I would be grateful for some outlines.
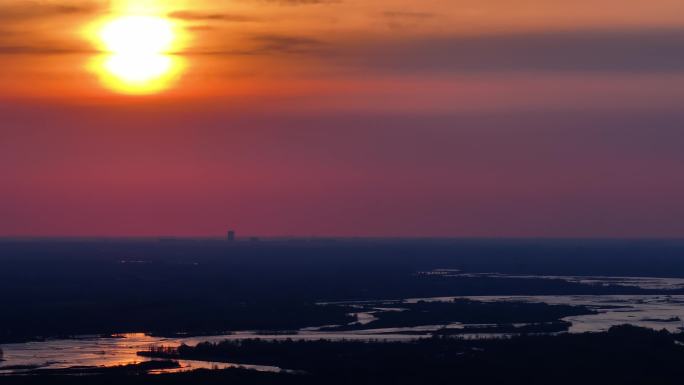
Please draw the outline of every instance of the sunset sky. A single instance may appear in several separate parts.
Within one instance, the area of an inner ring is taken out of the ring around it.
[[[234,227],[240,235],[560,237],[683,237],[684,229],[684,0],[289,0],[43,1],[1,0],[0,5],[0,236],[214,236]],[[113,48],[121,30],[110,26],[132,17],[161,21],[173,32],[173,41],[140,60],[127,61],[126,49],[154,38],[154,31],[122,36],[124,49]],[[138,72],[112,70],[132,63],[160,71],[158,79],[140,81],[134,86],[121,79]],[[107,42],[107,28],[113,31],[115,43]]]

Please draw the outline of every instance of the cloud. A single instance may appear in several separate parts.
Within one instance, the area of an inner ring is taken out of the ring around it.
[[[659,71],[684,71],[684,29],[660,30],[634,30],[554,32],[504,35],[424,38],[411,41],[398,40],[349,45],[336,51],[341,55],[334,60],[341,61],[348,60],[347,64],[378,69],[384,71],[432,72],[499,71],[616,71],[638,72]]]
[[[54,44],[49,44],[22,45],[4,44],[0,43],[0,55],[55,55],[78,54],[95,54],[97,51],[91,48],[71,46],[61,46]]]
[[[290,54],[298,54],[315,56],[320,55],[331,48],[326,42],[316,39],[307,37],[273,34],[263,34],[259,35],[252,35],[246,39],[249,43],[246,48],[224,49],[192,50],[185,53],[189,55],[212,55],[216,56],[251,55]]]
[[[0,0],[0,55],[24,54],[23,55],[90,53],[95,51],[90,47],[80,47],[79,43],[69,38],[68,27],[79,24],[86,20],[109,11],[109,1],[63,1],[58,4],[54,2],[28,1],[17,1],[9,2]]]
[[[320,4],[341,3],[343,0],[263,0],[261,1],[272,3],[278,3],[282,5],[309,5]]]
[[[56,17],[70,16],[89,15],[95,14],[106,11],[109,6],[109,1],[89,2],[81,2],[67,5],[55,4],[47,4],[35,1],[23,1],[19,3],[0,5],[0,20],[4,22],[17,22],[26,20]]]
[[[0,30],[0,55],[55,55],[78,54],[93,54],[97,52],[91,45],[84,41],[78,40],[70,40],[53,36],[48,32],[41,31],[29,32],[20,32],[16,30]]]
[[[306,37],[302,37],[279,35],[257,35],[252,38],[253,41],[257,43],[257,51],[272,53],[278,52],[285,53],[299,53],[316,52],[323,48],[326,44],[319,40]]]
[[[391,11],[387,11],[382,14],[388,18],[394,18],[417,19],[427,19],[434,18],[435,14],[423,12],[413,12]]]
[[[274,34],[253,35],[245,40],[246,49],[220,49],[191,53],[198,54],[226,55],[293,54],[307,55],[328,62],[336,68],[386,73],[412,73],[429,74],[483,72],[602,72],[669,73],[684,72],[684,29],[652,30],[629,29],[625,30],[596,30],[489,35],[485,36],[443,36],[418,39],[396,38],[382,40],[369,38],[366,42],[340,37],[319,38],[315,36],[298,36]]]
[[[192,31],[202,32],[207,31],[214,31],[218,28],[217,27],[212,25],[206,25],[202,24],[204,25],[194,25],[186,27],[187,30]]]
[[[184,10],[169,13],[167,17],[189,21],[214,21],[237,22],[252,22],[257,20],[256,18],[248,16],[232,14],[218,13],[204,13]]]
[[[381,14],[390,29],[402,30],[415,28],[420,24],[428,21],[436,17],[436,15],[431,13],[423,12],[397,11],[387,11]]]

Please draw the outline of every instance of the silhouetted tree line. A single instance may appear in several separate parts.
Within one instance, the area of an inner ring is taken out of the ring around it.
[[[277,341],[257,340],[227,341],[219,343],[202,343],[193,347],[182,345],[170,354],[160,354],[156,356],[269,365],[305,371],[322,383],[365,384],[450,384],[457,383],[498,384],[648,384],[675,384],[684,374],[684,348],[676,342],[682,335],[628,326],[618,326],[605,333],[566,334],[554,336],[523,336],[497,339],[475,340],[439,337],[408,342],[304,341],[289,340]]]
[[[233,383],[244,385],[353,385],[451,385],[455,384],[476,385],[550,385],[606,385],[671,385],[680,384],[684,374],[684,347],[677,343],[683,335],[619,325],[604,333],[566,334],[554,336],[524,336],[490,340],[469,340],[439,337],[406,343],[343,341],[283,341],[249,340],[182,346],[175,350],[158,350],[161,355],[169,353],[185,358],[218,361],[269,364],[287,368],[304,370],[309,374],[261,373],[235,369],[148,376],[135,372],[140,369],[131,367],[97,373],[90,376],[63,376],[57,373],[47,376],[2,377],[2,384],[42,385],[187,384],[207,385]],[[171,360],[163,365],[174,365]]]

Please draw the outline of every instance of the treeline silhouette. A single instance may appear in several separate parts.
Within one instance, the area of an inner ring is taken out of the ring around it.
[[[438,337],[410,342],[385,342],[281,341],[249,340],[199,344],[193,347],[182,345],[175,349],[159,348],[142,354],[158,357],[194,359],[272,365],[304,371],[322,383],[367,384],[438,384],[461,383],[494,384],[508,383],[547,384],[647,384],[675,384],[684,374],[684,348],[679,343],[682,335],[624,325],[612,328],[604,333],[566,334],[554,336],[525,336],[497,339],[470,340]]]
[[[682,335],[630,326],[617,326],[604,333],[566,334],[554,336],[523,336],[499,339],[471,340],[439,337],[404,343],[388,342],[318,341],[275,341],[259,340],[229,341],[215,344],[203,343],[193,347],[159,348],[145,354],[170,359],[166,365],[173,365],[173,360],[180,358],[271,365],[302,370],[308,374],[264,373],[234,369],[214,371],[201,370],[196,372],[166,375],[130,375],[133,368],[128,368],[127,375],[120,370],[88,376],[40,375],[2,378],[2,384],[88,385],[129,384],[204,384],[237,383],[244,385],[312,385],[316,384],[349,385],[413,385],[417,384],[434,385],[460,384],[497,385],[503,384],[522,385],[603,385],[607,384],[654,385],[679,385],[684,375],[684,348],[681,344]]]

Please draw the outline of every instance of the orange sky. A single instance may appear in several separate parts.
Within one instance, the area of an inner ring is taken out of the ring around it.
[[[5,0],[0,6],[0,62],[3,68],[0,78],[1,98],[47,98],[73,102],[114,97],[100,86],[98,77],[85,69],[100,48],[93,40],[91,27],[104,19],[132,14],[145,14],[168,17],[183,30],[177,51],[189,65],[179,82],[164,97],[200,98],[204,97],[283,94],[320,96],[321,91],[332,94],[348,92],[347,83],[368,83],[367,89],[379,88],[382,83],[420,80],[449,79],[455,84],[475,72],[491,71],[492,63],[505,62],[497,70],[501,72],[524,72],[557,71],[555,67],[545,68],[544,58],[558,52],[547,52],[554,33],[562,35],[557,44],[576,46],[584,39],[597,39],[596,46],[573,55],[576,66],[569,65],[563,72],[586,72],[585,60],[591,69],[592,55],[605,55],[604,48],[631,42],[639,45],[639,35],[665,32],[676,33],[684,23],[684,2],[671,0],[601,0],[560,1],[556,0],[489,1],[437,0],[422,1],[408,0],[375,1],[345,0],[213,0],[185,1],[181,0],[45,1]],[[532,59],[525,68],[506,68],[505,60],[516,55],[516,48],[524,55],[538,55],[541,64]],[[450,49],[454,53],[441,68],[433,69],[431,60],[439,62]],[[615,72],[621,73],[620,62],[626,60],[619,51],[612,59]],[[419,61],[412,67],[395,69],[397,63]],[[506,45],[505,38],[514,40],[511,45]],[[461,62],[467,62],[467,68],[459,68]],[[615,75],[603,71],[602,76]]]

